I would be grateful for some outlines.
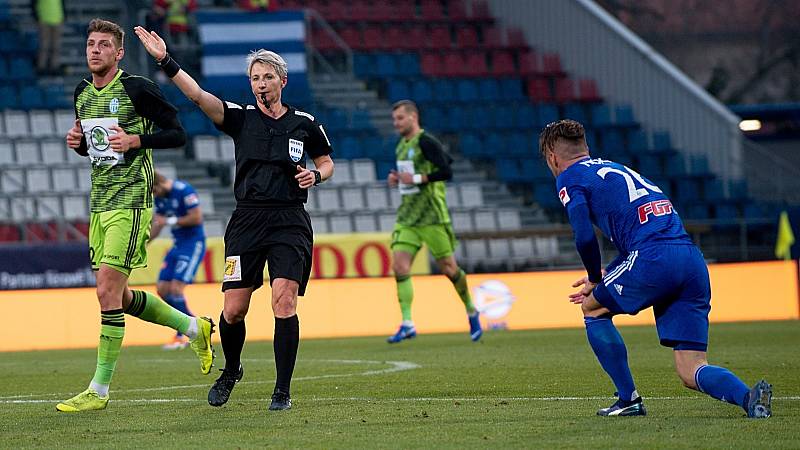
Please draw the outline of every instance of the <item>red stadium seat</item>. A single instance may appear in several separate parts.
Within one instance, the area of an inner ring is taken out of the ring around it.
[[[88,238],[89,230],[89,224],[86,222],[75,222],[71,224],[75,229],[78,233],[77,235],[73,232],[67,233],[67,240],[85,240]]]
[[[378,22],[387,22],[396,20],[395,17],[395,8],[388,1],[384,0],[378,0],[373,3],[370,13],[370,20]]]
[[[492,52],[492,67],[491,74],[498,76],[504,76],[515,75],[517,72],[515,67],[512,52],[501,50]]]
[[[377,50],[386,48],[387,41],[384,37],[383,32],[380,27],[376,26],[369,26],[364,29],[362,34],[363,38],[363,49],[368,50]]]
[[[402,49],[404,50],[414,48],[412,47],[408,47],[408,45],[406,37],[407,35],[403,28],[399,26],[391,26],[386,29],[383,39],[386,47],[392,49]]]
[[[504,46],[501,29],[496,26],[489,26],[483,28],[483,39],[482,43],[484,47],[491,48],[500,48]]]
[[[402,22],[414,21],[416,18],[415,9],[416,11],[414,0],[382,0],[388,3],[391,9],[391,20]]]
[[[541,72],[539,64],[538,56],[534,50],[528,50],[519,54],[519,69],[521,74],[527,76],[535,75],[539,75]]]
[[[340,36],[348,46],[354,49],[362,49],[363,47],[362,38],[360,30],[354,27],[348,27],[339,31]]]
[[[594,102],[603,101],[599,94],[599,90],[596,81],[593,79],[580,79],[579,82],[579,87],[578,100],[582,102]]]
[[[543,55],[542,64],[542,71],[545,75],[553,77],[562,77],[566,75],[562,68],[560,58],[558,54],[554,53],[547,53]]]
[[[56,241],[58,240],[58,235],[57,224],[52,222],[47,223],[27,223],[25,226],[25,242],[31,242]]]
[[[399,48],[404,49],[423,49],[426,45],[427,37],[427,33],[422,26],[414,26],[410,27],[405,35],[403,45]]]
[[[489,74],[485,53],[480,51],[473,51],[468,53],[465,59],[465,64],[462,73],[467,76],[484,77]]]
[[[349,2],[324,2],[326,3],[317,2],[317,6],[312,8],[317,10],[324,19],[330,22],[343,21],[349,20],[350,16]]]
[[[309,35],[310,43],[314,48],[321,51],[337,49],[339,48],[336,44],[332,36],[328,33],[322,30],[318,29],[313,29]]]
[[[18,226],[13,224],[0,224],[0,242],[15,242],[20,241],[20,231]]]
[[[571,79],[567,78],[560,78],[555,80],[555,101],[558,103],[567,103],[571,102],[575,100],[575,90],[574,83]]]
[[[440,55],[435,53],[424,53],[421,57],[420,63],[421,71],[424,75],[431,76],[442,76],[444,72],[442,59]]]
[[[360,22],[370,20],[372,17],[372,3],[365,0],[353,0],[350,2],[335,2],[338,3],[350,3],[350,13],[349,20],[354,21]]]
[[[465,4],[463,0],[450,0],[446,3],[447,11],[447,15],[451,21],[462,22],[466,20],[468,16],[467,15],[466,8]]]
[[[435,21],[439,21],[445,19],[442,9],[442,5],[440,0],[422,0],[421,7],[421,18],[424,20]]]
[[[516,49],[524,49],[528,47],[526,39],[522,30],[518,28],[513,28],[508,30],[507,39],[507,46]]]
[[[553,98],[551,91],[550,92],[549,80],[537,78],[527,80],[527,94],[534,102],[552,102]]]
[[[426,41],[427,47],[433,49],[449,49],[452,44],[449,28],[446,26],[435,26],[431,28]]]
[[[463,48],[473,48],[478,46],[478,38],[477,33],[474,27],[468,26],[463,26],[465,27],[458,28],[456,34],[456,43],[458,47]]]
[[[488,4],[486,1],[477,1],[472,4],[472,8],[470,18],[474,20],[487,21],[492,19]]]
[[[465,60],[462,54],[457,52],[453,52],[445,55],[443,61],[443,67],[444,75],[449,76],[456,77],[469,75]]]

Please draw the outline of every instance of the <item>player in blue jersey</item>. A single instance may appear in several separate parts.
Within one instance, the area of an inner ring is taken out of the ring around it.
[[[172,180],[156,172],[153,188],[155,211],[151,235],[151,240],[158,236],[165,225],[171,226],[174,244],[164,259],[157,285],[158,294],[170,305],[189,316],[193,316],[188,308],[184,294],[185,286],[192,282],[205,254],[205,236],[202,223],[203,219],[198,196],[193,187],[187,183],[180,180]],[[187,338],[178,332],[172,341],[163,346],[164,350],[182,349],[189,345]]]
[[[658,187],[634,171],[620,164],[590,157],[583,126],[573,120],[562,120],[548,125],[540,134],[540,150],[556,180],[559,198],[564,206],[573,229],[577,248],[588,275],[572,284],[581,291],[570,295],[570,301],[582,307],[588,340],[601,365],[611,378],[617,390],[618,400],[611,406],[597,411],[601,416],[630,416],[645,415],[646,411],[634,384],[627,361],[627,348],[611,319],[616,314],[636,314],[652,305],[661,344],[673,349],[676,371],[685,386],[741,407],[751,418],[765,418],[771,415],[771,386],[762,379],[751,389],[728,369],[708,364],[706,355],[711,292],[708,271],[702,253],[692,242],[671,203]],[[602,271],[600,249],[593,230],[593,223],[617,246],[620,255]]]

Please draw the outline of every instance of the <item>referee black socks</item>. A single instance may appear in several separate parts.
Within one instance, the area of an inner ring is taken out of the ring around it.
[[[273,345],[276,368],[276,385],[275,390],[288,395],[290,392],[290,385],[297,354],[299,342],[299,321],[297,315],[286,318],[275,318],[275,328]]]
[[[227,323],[222,312],[219,321],[219,327],[221,342],[225,359],[225,369],[236,374],[239,370],[241,355],[246,335],[245,321],[243,320],[234,324]]]

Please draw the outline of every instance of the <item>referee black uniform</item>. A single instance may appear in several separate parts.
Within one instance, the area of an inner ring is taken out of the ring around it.
[[[333,151],[323,127],[312,115],[285,104],[287,111],[277,119],[267,116],[255,106],[224,101],[224,121],[218,128],[234,139],[236,168],[234,186],[236,206],[225,232],[225,254],[226,260],[222,290],[251,287],[255,290],[262,286],[265,261],[268,265],[270,279],[283,278],[299,282],[298,295],[304,295],[311,271],[313,234],[310,218],[304,207],[309,192],[299,187],[296,177],[298,165],[305,168],[307,160],[328,155]],[[289,318],[276,318],[274,346],[277,376],[273,402],[278,395],[287,399],[299,341],[299,323],[295,315]],[[226,362],[225,370],[218,383],[224,383],[225,373],[238,379],[242,377],[241,352],[245,337],[245,320],[230,325],[221,314],[220,329]]]

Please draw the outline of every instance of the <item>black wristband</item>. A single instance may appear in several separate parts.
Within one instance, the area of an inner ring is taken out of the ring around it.
[[[180,67],[177,62],[173,59],[169,53],[166,53],[164,58],[157,62],[157,63],[162,70],[169,78],[173,78],[180,71]]]
[[[314,173],[315,180],[314,182],[314,186],[318,185],[322,182],[321,177],[321,173],[317,170],[311,170],[312,173]]]

